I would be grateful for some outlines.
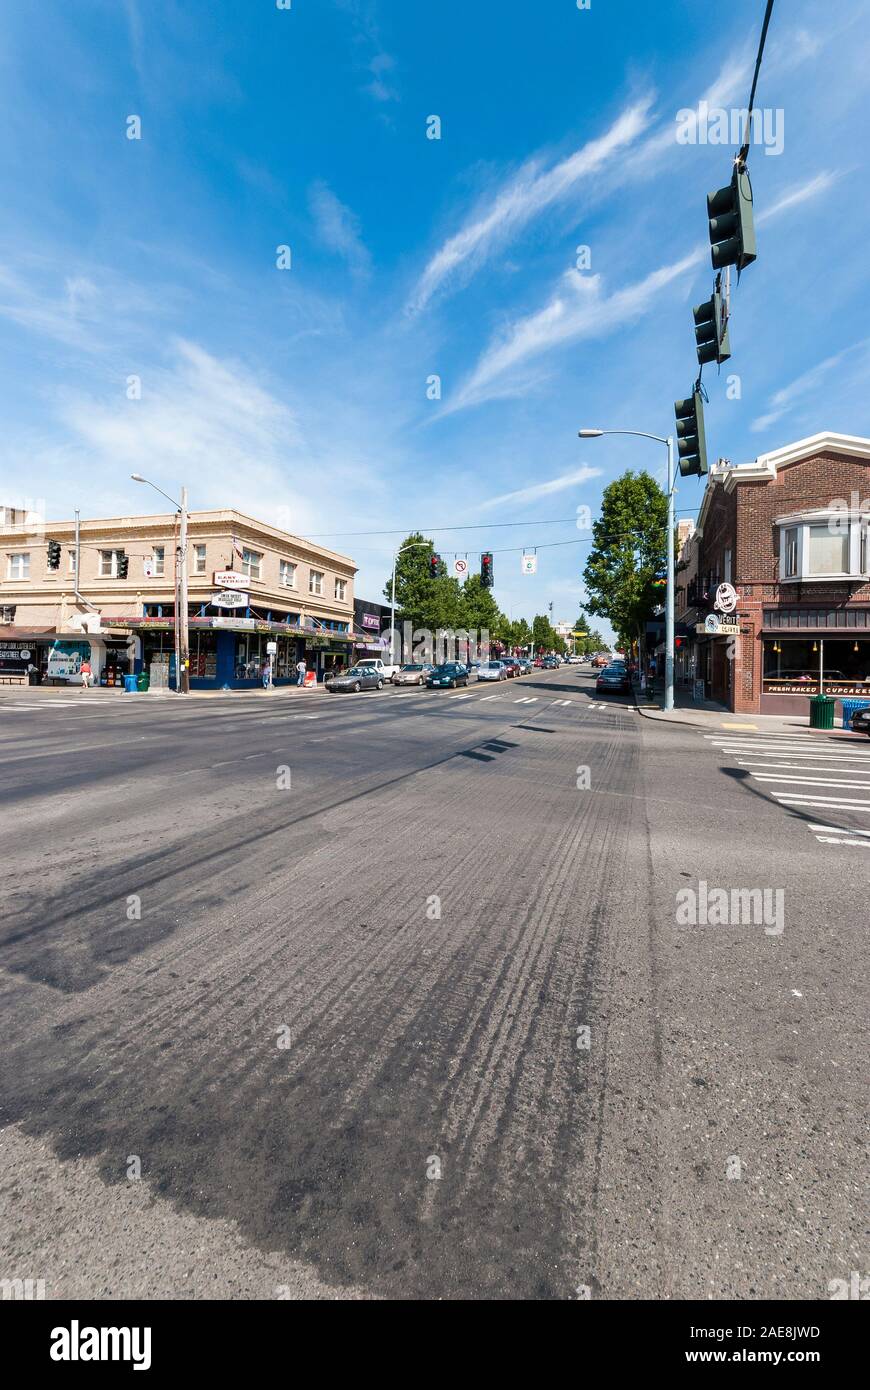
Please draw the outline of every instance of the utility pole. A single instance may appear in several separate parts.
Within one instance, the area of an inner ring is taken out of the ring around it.
[[[179,549],[180,576],[179,593],[180,621],[178,610],[176,614],[176,630],[180,633],[179,642],[179,656],[181,664],[179,674],[179,689],[185,694],[189,693],[189,635],[188,612],[188,548],[187,544],[188,528],[188,493],[186,487],[182,487],[180,504]]]

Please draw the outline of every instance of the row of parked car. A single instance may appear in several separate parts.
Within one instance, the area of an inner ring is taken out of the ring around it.
[[[385,684],[434,688],[455,688],[468,685],[471,680],[492,681],[506,680],[529,674],[535,669],[557,669],[567,657],[545,656],[536,658],[508,657],[486,661],[473,661],[467,664],[450,662],[437,665],[428,663],[407,663],[401,666],[392,666],[377,658],[362,660],[348,671],[328,678],[325,683],[327,691],[334,693],[358,693],[364,690],[382,689]]]

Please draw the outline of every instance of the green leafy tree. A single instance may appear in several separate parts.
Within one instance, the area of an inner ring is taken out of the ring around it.
[[[634,472],[629,470],[604,490],[600,515],[593,524],[593,546],[583,574],[588,598],[588,611],[607,618],[619,636],[620,646],[643,633],[646,622],[662,599],[662,591],[654,587],[653,579],[665,569],[667,552],[667,496],[647,471]]]
[[[409,621],[414,628],[424,628],[434,632],[442,628],[455,628],[463,626],[462,591],[457,581],[448,575],[446,566],[442,560],[439,565],[437,577],[431,577],[430,560],[435,551],[433,540],[417,532],[409,534],[401,544],[396,564],[396,617],[397,625]],[[392,581],[390,576],[384,586],[384,595],[389,603],[392,593]]]
[[[532,626],[532,637],[536,650],[555,650],[559,639],[548,617],[541,615],[535,615]]]

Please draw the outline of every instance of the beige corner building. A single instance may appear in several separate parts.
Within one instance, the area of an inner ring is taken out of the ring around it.
[[[186,555],[181,557],[176,513],[81,521],[78,534],[75,522],[44,522],[14,509],[0,507],[0,678],[78,683],[85,656],[103,685],[123,684],[124,675],[144,671],[155,685],[175,685],[175,615],[182,563],[187,577],[190,685],[195,689],[243,688],[257,684],[269,656],[276,684],[294,680],[300,659],[319,677],[352,658],[355,564],[351,559],[230,509],[189,513]]]

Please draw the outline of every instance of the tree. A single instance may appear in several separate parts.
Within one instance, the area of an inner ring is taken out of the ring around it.
[[[462,627],[462,594],[458,582],[447,574],[447,568],[443,561],[439,564],[437,577],[431,577],[430,561],[434,551],[434,542],[417,531],[409,535],[401,544],[396,563],[396,623],[400,624],[408,620],[414,628],[425,628],[433,632],[443,628]],[[389,577],[384,588],[385,597],[390,602],[393,582]]]
[[[589,612],[609,620],[623,644],[643,634],[646,623],[661,600],[661,590],[654,587],[653,580],[665,569],[667,553],[667,496],[647,471],[634,472],[629,470],[605,489],[599,518],[593,523],[593,547],[584,571]]]
[[[489,588],[482,586],[480,574],[470,574],[460,590],[461,610],[461,620],[459,625],[470,631],[479,632],[486,629],[492,637],[500,635],[504,622],[504,618]]]
[[[576,639],[577,651],[581,654],[590,654],[606,649],[609,645],[607,641],[599,631],[595,629],[586,613],[582,609],[574,625],[574,631],[585,632],[584,636]]]
[[[549,618],[543,615],[535,615],[532,626],[532,637],[536,650],[544,649],[549,650],[555,650],[558,639],[557,635],[550,622]]]

